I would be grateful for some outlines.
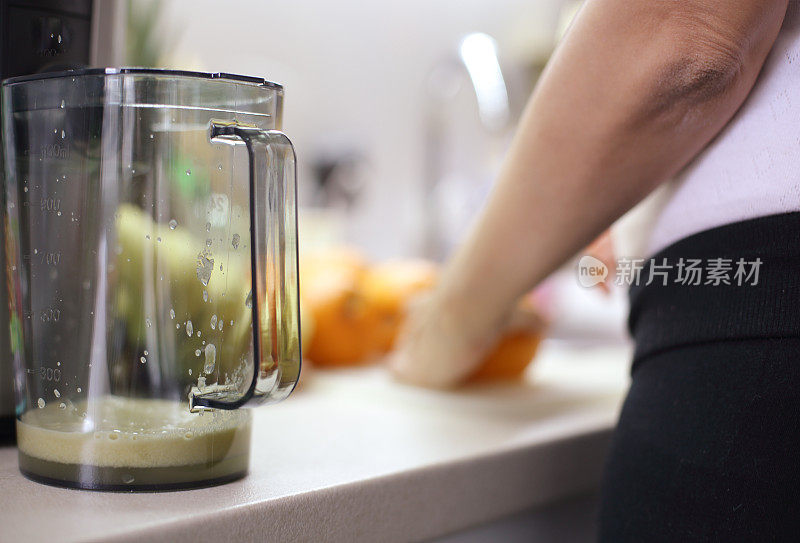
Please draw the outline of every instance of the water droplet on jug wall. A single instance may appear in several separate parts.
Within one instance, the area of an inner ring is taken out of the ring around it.
[[[174,219],[173,219],[169,221],[169,227],[171,230],[175,230],[177,226],[178,222]]]
[[[231,242],[234,249],[238,249],[238,248],[240,241],[240,236],[238,233],[234,233],[232,237],[232,242]]]
[[[213,372],[215,367],[216,351],[215,344],[210,343],[205,346],[205,356],[204,373],[209,374]]]
[[[187,336],[191,337],[193,333],[193,325],[191,320],[187,320],[186,325],[186,330]]]
[[[170,316],[170,317],[173,321],[175,317],[175,312],[173,308],[171,308],[169,312]]]
[[[214,263],[214,259],[210,257],[211,253],[205,249],[204,251],[198,254],[197,260],[196,273],[198,278],[204,286],[207,286],[213,271]]]
[[[39,398],[37,401],[37,404],[39,408],[44,408],[46,404],[45,400],[43,398]]]

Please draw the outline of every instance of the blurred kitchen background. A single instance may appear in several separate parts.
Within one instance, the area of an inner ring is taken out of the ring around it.
[[[118,64],[251,74],[282,83],[286,92],[283,127],[298,149],[300,198],[300,240],[302,249],[347,245],[358,248],[369,261],[414,257],[443,260],[461,238],[484,201],[527,98],[552,51],[581,4],[573,0],[412,0],[401,2],[299,0],[292,2],[185,0],[127,0],[105,13],[108,23],[126,31],[117,33],[116,45],[99,64]],[[548,336],[587,343],[624,341],[625,294],[613,287],[610,295],[578,286],[572,264],[538,289],[536,302],[552,322]]]

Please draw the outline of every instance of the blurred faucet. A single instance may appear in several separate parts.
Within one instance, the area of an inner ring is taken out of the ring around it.
[[[425,128],[423,250],[427,257],[438,260],[445,257],[479,206],[474,194],[487,189],[490,182],[486,174],[493,175],[493,159],[497,158],[497,145],[488,140],[504,140],[510,130],[512,123],[509,93],[499,59],[495,40],[485,33],[473,33],[461,38],[457,55],[437,63],[430,75],[426,89]],[[453,115],[455,99],[467,79],[474,98],[472,108],[476,106],[480,123],[478,127],[465,127],[469,133],[457,139],[480,140],[472,149],[454,149],[455,139],[447,133],[466,116]],[[470,162],[483,160],[476,168]]]
[[[484,126],[491,131],[503,130],[510,120],[509,96],[497,54],[496,41],[487,34],[479,33],[472,33],[462,39],[459,49],[459,56],[469,75],[477,100],[480,117]]]

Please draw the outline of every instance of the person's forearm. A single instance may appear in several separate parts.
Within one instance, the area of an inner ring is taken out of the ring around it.
[[[520,296],[552,272],[656,187],[690,161],[731,118],[750,90],[782,23],[787,0],[589,0],[546,69],[529,103],[487,206],[467,239],[448,267],[438,292],[441,301],[469,318],[476,328],[500,322]]]

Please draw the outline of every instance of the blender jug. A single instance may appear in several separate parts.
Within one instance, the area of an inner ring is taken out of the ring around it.
[[[300,372],[295,163],[293,146],[280,131],[283,88],[262,79],[231,75],[139,69],[105,69],[9,78],[2,86],[6,203],[6,248],[12,349],[18,393],[16,410],[20,469],[31,479],[74,487],[104,489],[162,489],[207,485],[242,477],[248,469],[251,415],[243,406],[284,399],[295,386]]]

